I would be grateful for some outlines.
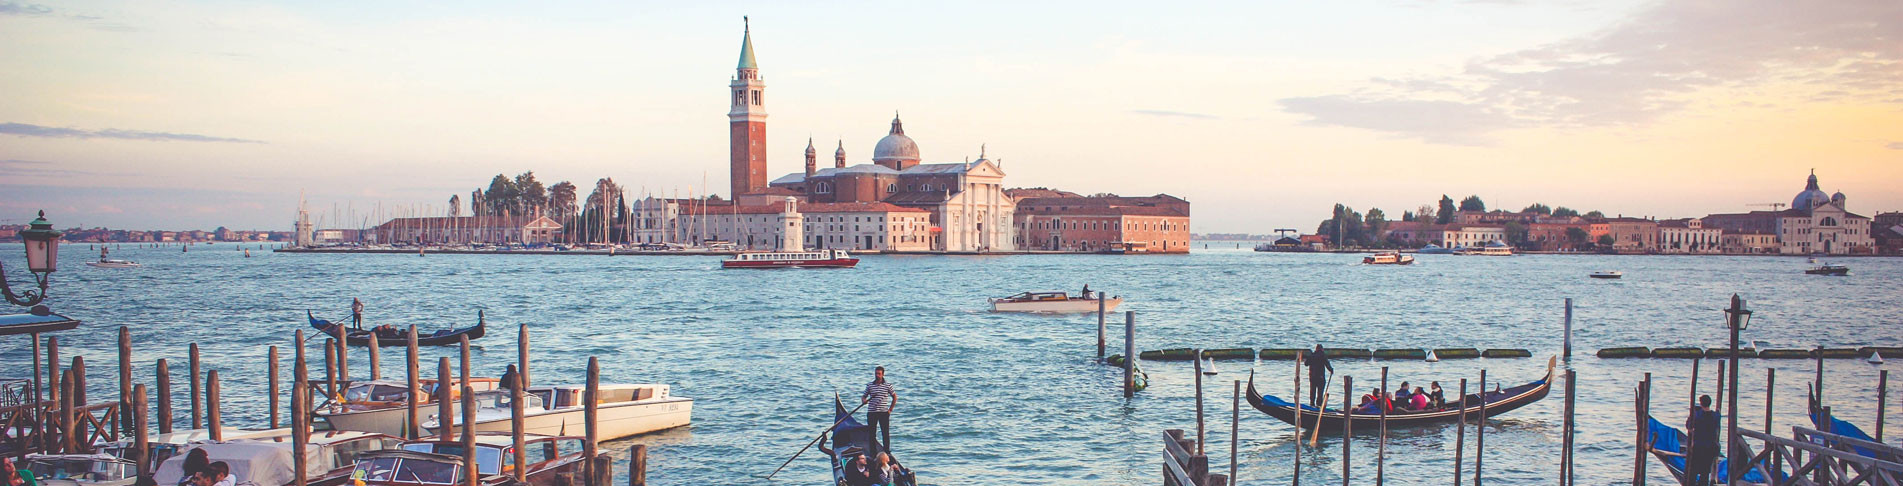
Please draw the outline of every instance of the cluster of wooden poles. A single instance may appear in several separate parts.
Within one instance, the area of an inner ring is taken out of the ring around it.
[[[88,405],[84,356],[73,356],[70,368],[60,370],[58,337],[46,338],[45,384],[41,380],[41,340],[33,334],[34,378],[30,414],[10,413],[9,421],[32,420],[34,424],[25,450],[46,453],[89,453],[91,444],[124,440],[127,434],[133,437],[132,459],[140,476],[149,476],[157,467],[149,459],[147,387],[132,380],[132,336],[128,327],[118,329],[119,401]],[[295,451],[306,451],[312,429],[314,392],[336,398],[342,391],[338,382],[348,383],[350,378],[343,326],[338,325],[324,346],[325,379],[321,390],[316,390],[307,365],[304,330],[296,331],[289,434]],[[461,422],[466,484],[477,484],[475,436],[475,393],[470,384],[470,345],[466,336],[459,343],[460,375],[451,374],[449,357],[439,357],[435,390],[440,427],[437,441],[456,441],[452,391],[460,390],[462,414]],[[211,441],[224,440],[220,401],[220,377],[217,369],[202,373],[199,345],[189,344],[190,421],[192,429],[206,429]],[[598,451],[597,424],[600,371],[597,358],[589,357],[583,398],[585,427],[583,446],[584,466],[582,485],[607,485],[612,463]],[[530,382],[528,326],[519,327],[516,372],[507,386],[512,394],[512,433],[515,464],[526,464],[524,391]],[[173,432],[172,384],[167,359],[158,359],[155,365],[157,399],[157,431],[162,434]],[[279,428],[279,350],[275,344],[268,348],[269,428]],[[408,328],[407,377],[409,390],[418,390],[421,377],[416,327]],[[645,486],[646,445],[632,447],[630,486]],[[418,440],[418,407],[415,398],[407,401],[406,439]],[[380,348],[373,336],[368,344],[371,380],[381,380]],[[296,486],[305,486],[305,454],[294,454]],[[516,481],[525,481],[526,466],[513,468]]]
[[[1208,474],[1204,455],[1205,423],[1201,358],[1194,361],[1196,417],[1197,428],[1193,446],[1180,437],[1166,439],[1166,458],[1176,458],[1168,447],[1176,445],[1191,456],[1182,466],[1187,476],[1178,476],[1165,464],[1165,483],[1176,486],[1214,486],[1233,485],[1238,471],[1239,426],[1242,380],[1233,380],[1232,415],[1229,467],[1229,475]],[[1562,452],[1558,476],[1558,485],[1567,486],[1573,485],[1575,420],[1575,371],[1565,370]],[[1483,480],[1483,456],[1485,435],[1486,403],[1482,399],[1475,429],[1475,452],[1473,460],[1473,484],[1481,484]],[[1456,442],[1452,485],[1459,486],[1465,478],[1464,455],[1468,422],[1466,413],[1461,413],[1456,431]],[[1354,417],[1346,414],[1342,421],[1341,484],[1349,484],[1352,477],[1351,442]],[[1376,460],[1375,485],[1385,484],[1385,462],[1388,440],[1387,409],[1377,406],[1380,410],[1378,447]],[[1302,430],[1299,426],[1294,452],[1293,484],[1300,484],[1302,465]],[[1304,361],[1298,358],[1295,362],[1293,399],[1301,400]],[[1354,409],[1352,376],[1343,376],[1343,410]],[[1318,417],[1316,427],[1308,431],[1308,447],[1314,447],[1321,431]],[[1389,367],[1381,367],[1381,390],[1387,390]],[[1464,377],[1460,381],[1458,397],[1467,397],[1468,383]],[[1480,390],[1487,390],[1487,369],[1480,372]],[[1200,474],[1195,466],[1197,458],[1201,458]],[[1313,412],[1302,412],[1297,415],[1299,424],[1301,416]],[[1183,445],[1174,444],[1174,440],[1184,440]]]

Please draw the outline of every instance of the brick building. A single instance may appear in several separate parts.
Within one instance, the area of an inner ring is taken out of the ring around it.
[[[1164,194],[1144,197],[1094,196],[1087,197],[1056,191],[1037,193],[1027,191],[1024,198],[1018,199],[1015,220],[1019,247],[1024,249],[1054,251],[1114,251],[1168,253],[1184,253],[1189,251],[1190,204],[1186,200]]]

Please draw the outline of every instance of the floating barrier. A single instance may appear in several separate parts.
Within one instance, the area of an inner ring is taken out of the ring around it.
[[[1169,349],[1149,351],[1144,351],[1139,354],[1140,359],[1158,361],[1186,361],[1195,359],[1195,350],[1190,348],[1175,348]]]
[[[1617,347],[1615,348],[1607,348],[1599,350],[1595,355],[1600,358],[1646,358],[1651,357],[1652,351],[1646,347]]]
[[[1654,349],[1651,357],[1656,358],[1670,358],[1693,359],[1705,357],[1705,352],[1702,348],[1688,347],[1673,347],[1671,348],[1662,348]]]
[[[1480,357],[1481,351],[1476,348],[1438,348],[1434,350],[1434,354],[1441,359],[1474,359]]]
[[[1859,353],[1857,349],[1843,348],[1825,348],[1820,351],[1823,358],[1832,359],[1845,359],[1864,358],[1863,354]]]
[[[1212,359],[1227,360],[1245,360],[1252,359],[1255,355],[1255,351],[1250,348],[1225,348],[1223,349],[1210,349],[1204,351],[1204,356]]]
[[[1768,349],[1759,351],[1758,357],[1764,359],[1808,359],[1812,358],[1812,354],[1810,350],[1781,349]]]
[[[1531,351],[1523,349],[1487,349],[1480,355],[1484,358],[1530,358],[1532,355]]]
[[[1373,352],[1367,349],[1343,348],[1324,348],[1330,359],[1368,359],[1373,357]]]
[[[1119,368],[1123,366],[1123,356],[1119,354],[1117,355],[1111,355],[1105,359],[1105,363],[1111,366]]]
[[[1706,357],[1716,359],[1728,359],[1730,355],[1730,348],[1709,348],[1706,352]],[[1740,347],[1739,354],[1740,359],[1749,358],[1756,358],[1758,353],[1755,348],[1747,347]]]
[[[1306,350],[1297,348],[1266,348],[1259,351],[1259,356],[1261,360],[1293,360],[1305,354]]]
[[[1417,349],[1382,349],[1374,352],[1374,358],[1379,359],[1423,360],[1426,356],[1425,350]]]
[[[1888,356],[1892,357],[1899,356],[1903,356],[1903,347],[1863,347],[1858,350],[1859,354],[1865,357],[1870,357],[1879,353],[1884,356]]]

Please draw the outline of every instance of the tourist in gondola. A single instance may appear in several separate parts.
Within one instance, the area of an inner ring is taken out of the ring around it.
[[[1395,391],[1392,398],[1397,406],[1404,411],[1412,411],[1411,407],[1412,401],[1412,393],[1409,382],[1403,381]]]
[[[1378,388],[1374,388],[1370,394],[1364,395],[1361,404],[1355,409],[1354,413],[1359,414],[1363,414],[1376,415],[1382,413],[1382,409],[1386,408],[1391,411],[1391,403],[1382,389]]]
[[[1089,288],[1088,284],[1085,284],[1082,289],[1080,296],[1082,299],[1087,300],[1091,299],[1091,291]]]
[[[1420,387],[1416,387],[1411,395],[1410,408],[1413,411],[1425,411],[1429,410],[1430,400],[1426,391]]]
[[[872,473],[875,484],[882,486],[895,486],[903,483],[903,479],[909,472],[887,453],[879,453],[873,463]]]
[[[1320,406],[1324,396],[1327,383],[1327,375],[1333,371],[1325,351],[1321,344],[1317,344],[1314,349],[1306,359],[1308,368],[1311,386],[1310,391],[1310,404],[1314,406]]]
[[[873,484],[873,477],[868,465],[868,460],[865,455],[854,455],[850,460],[850,464],[844,470],[846,486],[869,486]]]
[[[875,369],[875,380],[867,384],[862,397],[862,403],[866,403],[868,408],[867,419],[867,425],[873,428],[875,432],[879,434],[880,440],[878,444],[882,451],[890,451],[890,414],[896,402],[896,394],[893,386],[885,380],[885,369],[878,365]]]
[[[1428,395],[1433,409],[1438,410],[1446,408],[1446,403],[1444,397],[1444,393],[1437,381],[1431,381]]]
[[[1687,434],[1690,440],[1689,454],[1687,458],[1685,477],[1687,485],[1706,485],[1712,482],[1711,476],[1719,450],[1719,414],[1711,409],[1711,396],[1702,395],[1698,405],[1693,407],[1686,422]]]

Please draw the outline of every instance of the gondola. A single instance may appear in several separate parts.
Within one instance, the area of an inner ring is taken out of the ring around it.
[[[479,310],[478,323],[473,326],[457,329],[443,329],[427,334],[419,332],[417,344],[421,346],[437,346],[458,344],[463,336],[473,341],[485,335],[486,323],[483,312]],[[363,330],[346,330],[346,339],[350,345],[367,346],[374,335],[379,347],[408,346],[408,329],[393,329],[386,332],[365,329]],[[307,310],[307,316],[312,327],[328,335],[333,333],[333,327],[337,325],[327,320],[314,317],[313,313]]]
[[[1459,407],[1435,411],[1389,413],[1386,417],[1388,428],[1399,428],[1436,423],[1457,422],[1463,414],[1469,422],[1478,422],[1484,395],[1486,416],[1493,417],[1514,410],[1544,398],[1549,393],[1557,357],[1550,359],[1545,377],[1533,382],[1496,391],[1486,391],[1468,395],[1455,404]],[[1252,406],[1266,414],[1291,424],[1297,421],[1295,404],[1271,395],[1262,395],[1254,388],[1252,371],[1246,397]],[[1325,408],[1318,414],[1313,406],[1301,405],[1300,427],[1311,428],[1319,422],[1324,432],[1336,432],[1341,430],[1345,416],[1340,410]],[[1379,427],[1381,415],[1354,413],[1351,427],[1356,431],[1372,430]]]
[[[851,459],[862,454],[871,457],[873,451],[883,450],[883,447],[873,447],[877,444],[872,427],[859,423],[835,395],[835,424],[828,435],[831,447],[824,443],[819,446],[829,459],[835,486],[847,486],[846,467]],[[892,486],[916,486],[916,476],[908,467]],[[896,463],[903,464],[894,457]]]
[[[1647,433],[1650,443],[1647,449],[1680,483],[1684,482],[1686,471],[1689,438],[1685,432],[1661,422],[1655,417],[1647,416],[1648,428]],[[1763,470],[1769,470],[1771,465],[1767,459],[1755,467],[1747,467],[1738,479],[1741,484],[1757,485],[1770,484],[1765,478]],[[1723,456],[1721,451],[1714,464],[1714,473],[1721,475],[1730,467],[1727,459]],[[1781,480],[1788,478],[1787,474],[1781,471],[1775,473]]]

